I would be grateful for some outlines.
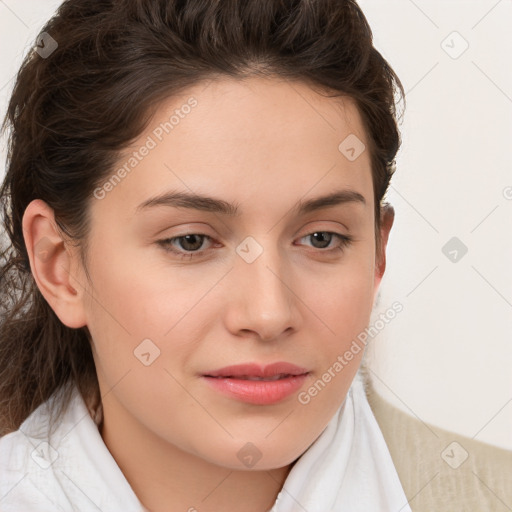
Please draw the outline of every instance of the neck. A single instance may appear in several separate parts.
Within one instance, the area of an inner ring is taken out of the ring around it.
[[[195,455],[182,450],[160,438],[131,416],[118,404],[109,401],[100,428],[101,435],[107,447],[140,501],[149,512],[215,512],[233,510],[240,512],[268,512],[273,505],[293,464],[272,470],[246,471],[235,470],[215,465]]]

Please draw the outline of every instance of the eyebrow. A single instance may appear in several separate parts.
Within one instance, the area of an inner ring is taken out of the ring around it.
[[[149,199],[140,204],[136,209],[136,211],[146,210],[150,208],[161,206],[186,208],[191,209],[226,215],[231,217],[235,217],[241,214],[238,203],[231,203],[224,200],[195,193],[179,191],[171,191]],[[366,206],[366,201],[363,195],[358,192],[349,189],[345,190],[338,190],[326,195],[305,200],[299,200],[292,210],[292,214],[303,215],[321,209],[348,203],[359,203]]]

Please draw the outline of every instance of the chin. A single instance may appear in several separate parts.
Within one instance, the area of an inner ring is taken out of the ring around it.
[[[216,465],[227,469],[239,471],[267,471],[282,468],[291,464],[297,460],[307,448],[297,448],[297,443],[289,447],[283,445],[283,441],[277,437],[271,442],[268,440],[263,440],[252,442],[245,441],[237,442],[235,447],[223,447],[219,453],[212,454],[203,458]]]

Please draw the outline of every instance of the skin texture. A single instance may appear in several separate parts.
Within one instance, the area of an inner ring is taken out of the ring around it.
[[[224,396],[206,384],[201,375],[228,365],[252,362],[263,364],[286,360],[311,371],[301,391],[307,390],[350,346],[352,341],[368,324],[373,304],[385,267],[385,248],[393,220],[392,208],[383,211],[381,255],[376,255],[373,193],[369,150],[350,162],[337,147],[352,133],[369,147],[358,111],[351,98],[325,98],[303,83],[251,77],[242,81],[227,78],[200,84],[162,103],[143,134],[119,160],[119,167],[152,136],[157,143],[129,174],[100,199],[90,198],[91,224],[88,259],[89,282],[75,249],[65,242],[56,229],[52,210],[41,199],[31,202],[22,221],[36,284],[62,322],[72,328],[89,327],[105,413],[101,436],[142,503],[151,511],[227,511],[261,512],[270,509],[294,461],[317,439],[344,399],[363,356],[362,350],[305,406],[298,401],[298,392],[274,405],[252,405]],[[162,205],[137,211],[138,204],[169,190],[202,193],[239,205],[240,217]],[[291,211],[297,202],[343,189],[359,192],[367,203],[350,202],[298,216]],[[198,104],[158,141],[153,131],[193,96]],[[160,355],[147,367],[133,353],[145,338],[159,348]],[[250,235],[264,251],[250,264],[235,250]],[[171,245],[177,252],[202,254],[193,259],[169,252],[157,241],[190,234],[208,235],[189,242],[176,238]],[[250,470],[236,454],[250,441],[262,456]],[[310,235],[320,231],[353,237],[351,243],[341,250],[327,251],[342,245],[336,235],[322,243]],[[34,248],[43,237],[50,248],[48,257],[38,258]]]

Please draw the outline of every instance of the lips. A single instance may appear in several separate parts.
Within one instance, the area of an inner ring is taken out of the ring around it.
[[[254,363],[243,364],[230,366],[205,374],[206,377],[229,378],[234,378],[248,380],[277,380],[285,377],[302,375],[308,373],[307,369],[285,362],[277,362],[263,367]]]
[[[246,364],[230,366],[211,372],[202,376],[211,388],[233,399],[255,405],[268,405],[278,403],[299,390],[304,384],[309,374],[307,369],[288,363],[280,362],[265,366],[250,363]]]
[[[228,376],[224,377],[221,376],[213,377],[218,379],[225,378],[236,378],[241,380],[258,381],[274,381],[289,377],[292,376],[289,374],[281,374],[271,377],[262,377],[247,375],[243,375],[236,377],[232,376]]]

